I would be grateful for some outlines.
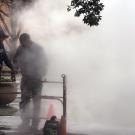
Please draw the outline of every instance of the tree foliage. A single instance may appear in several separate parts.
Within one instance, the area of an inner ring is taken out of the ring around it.
[[[67,10],[69,11],[73,9],[75,9],[75,14],[73,14],[77,17],[81,16],[82,14],[83,16],[83,22],[91,27],[91,26],[95,26],[99,25],[99,21],[101,20],[102,16],[100,14],[104,7],[103,3],[100,2],[100,0],[71,0],[71,5],[68,6]]]

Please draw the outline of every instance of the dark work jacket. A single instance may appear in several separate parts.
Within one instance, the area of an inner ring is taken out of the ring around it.
[[[13,69],[13,67],[6,53],[4,46],[2,42],[0,42],[0,66],[4,65],[3,64],[3,62],[11,69]]]
[[[41,80],[43,79],[46,73],[46,66],[47,68],[46,60],[46,56],[44,51],[42,47],[39,47],[41,46],[33,42],[30,42],[27,46],[23,47],[25,46],[20,45],[17,50],[13,60],[14,63],[17,68],[20,68],[21,73],[23,78],[27,79],[31,79],[32,77],[32,79]]]

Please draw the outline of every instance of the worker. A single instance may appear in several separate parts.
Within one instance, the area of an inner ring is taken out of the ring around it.
[[[2,69],[3,63],[3,61],[6,65],[7,66],[12,70],[12,73],[14,71],[13,66],[6,53],[4,46],[3,41],[8,38],[8,34],[7,36],[1,28],[0,30],[0,71]]]
[[[42,87],[42,82],[41,82],[44,77],[46,73],[46,58],[45,53],[43,48],[31,40],[30,34],[24,33],[22,34],[21,34],[19,39],[20,43],[20,45],[18,48],[14,57],[14,62],[17,68],[19,68],[22,75],[21,84],[20,89],[21,87],[21,98],[20,107],[21,111],[22,121],[21,127],[24,129],[29,130],[29,128],[33,130],[33,131],[38,130],[38,127],[39,119],[38,119],[40,111],[40,99]],[[30,100],[31,96],[32,98],[33,103],[32,124],[30,128],[30,119],[28,118],[30,115],[30,110],[29,106]]]
[[[51,119],[46,121],[44,126],[43,129],[43,135],[60,135],[60,126],[59,121],[58,121],[56,116],[54,115],[50,118]]]

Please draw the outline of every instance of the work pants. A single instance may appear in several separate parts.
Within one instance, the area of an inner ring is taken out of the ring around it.
[[[20,106],[21,112],[22,124],[25,126],[30,126],[30,118],[27,118],[31,115],[29,103],[30,103],[30,99],[32,99],[33,104],[32,121],[32,127],[33,129],[37,129],[38,127],[39,120],[38,116],[39,118],[40,108],[41,99],[40,95],[41,97],[42,84],[39,79],[28,78],[22,77],[21,84],[21,99]]]

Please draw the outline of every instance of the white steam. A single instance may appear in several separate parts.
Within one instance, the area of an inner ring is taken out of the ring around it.
[[[134,100],[135,94],[135,52],[134,54],[135,46],[134,47],[135,39],[134,37],[135,31],[134,27],[135,17],[133,13],[135,12],[134,7],[135,2],[131,0],[109,0],[111,1],[104,0],[105,8],[103,12],[103,18],[98,27],[90,28],[82,23],[80,19],[73,17],[72,13],[66,11],[66,6],[71,2],[68,0],[65,1],[61,0],[38,0],[32,8],[23,11],[19,17],[20,23],[22,24],[24,32],[28,32],[32,36],[33,40],[43,45],[49,58],[49,64],[48,77],[53,80],[58,79],[61,73],[65,73],[67,76],[68,84],[68,118],[69,128],[71,123],[75,123],[76,125],[87,124],[89,127],[92,126],[98,125],[98,127],[112,127],[133,128],[135,124],[135,116],[134,118],[135,110]]]

